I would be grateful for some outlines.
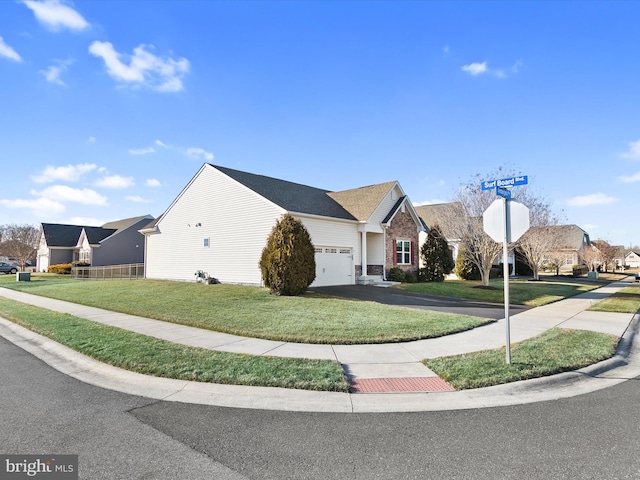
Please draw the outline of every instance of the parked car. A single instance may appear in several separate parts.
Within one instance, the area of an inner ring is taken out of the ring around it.
[[[0,272],[7,274],[14,274],[18,271],[18,267],[15,266],[4,262],[0,262]]]

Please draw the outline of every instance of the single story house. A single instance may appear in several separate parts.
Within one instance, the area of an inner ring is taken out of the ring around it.
[[[420,218],[397,181],[335,192],[205,163],[163,214],[140,231],[145,235],[145,276],[149,278],[194,281],[196,271],[201,270],[225,283],[263,285],[258,260],[274,225],[284,214],[289,213],[304,224],[315,246],[316,276],[312,286],[352,284],[368,284],[382,281],[390,268],[395,266],[416,273],[418,269],[418,233],[424,229]]]
[[[634,251],[630,251],[625,255],[624,260],[624,265],[631,268],[640,268],[640,253]]]
[[[582,257],[585,248],[591,246],[589,234],[584,230],[576,225],[557,225],[549,227],[553,230],[556,241],[557,248],[552,252],[545,256],[545,263],[558,265],[560,272],[572,271],[574,265],[581,265],[584,263]]]
[[[450,227],[448,219],[452,214],[456,205],[452,203],[441,203],[443,204],[413,205],[416,211],[424,223],[425,229],[419,233],[419,245],[421,246],[425,243],[429,233],[429,229],[435,225],[439,226],[441,231],[445,238],[452,253],[453,260],[455,261],[457,257],[461,241]],[[424,267],[422,259],[420,259],[420,268]]]
[[[146,215],[105,223],[102,227],[48,223],[41,223],[41,236],[37,253],[37,263],[36,268],[38,272],[46,272],[50,265],[70,263],[76,261],[85,262],[93,266],[118,265],[140,263],[144,263],[144,237],[138,230],[153,220],[152,216]]]

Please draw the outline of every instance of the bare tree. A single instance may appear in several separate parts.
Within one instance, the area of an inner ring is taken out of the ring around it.
[[[618,255],[618,248],[609,244],[606,240],[599,239],[592,242],[601,253],[601,259],[605,267],[605,272],[610,265],[615,272],[615,260]]]
[[[557,248],[557,236],[551,226],[559,224],[559,217],[552,212],[549,204],[542,199],[534,196],[530,191],[526,191],[519,199],[523,203],[528,206],[530,214],[530,228],[517,242],[516,247],[522,255],[525,262],[532,270],[534,280],[539,280],[539,272],[545,262],[545,259],[549,257],[549,253]]]
[[[495,191],[491,190],[482,190],[481,181],[493,178],[505,178],[507,175],[500,171],[493,176],[477,174],[465,184],[460,187],[446,215],[447,219],[448,231],[452,232],[454,237],[460,238],[465,247],[461,250],[467,260],[477,266],[480,272],[483,286],[489,286],[491,266],[502,250],[502,243],[496,242],[484,232],[482,215],[496,198]]]
[[[604,263],[603,258],[603,254],[596,246],[592,244],[585,247],[583,250],[581,255],[583,263],[589,267],[589,271],[594,272],[598,270],[596,269]]]
[[[18,262],[19,266],[24,269],[28,261],[34,257],[40,240],[40,229],[31,225],[26,224],[22,225],[12,224],[0,226],[0,255],[5,256]]]

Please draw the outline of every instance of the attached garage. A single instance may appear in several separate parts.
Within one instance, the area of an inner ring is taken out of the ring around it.
[[[337,247],[326,247],[316,247],[315,259],[316,263],[316,277],[311,286],[314,287],[336,285],[341,285],[354,284],[354,273],[353,252],[353,248]]]

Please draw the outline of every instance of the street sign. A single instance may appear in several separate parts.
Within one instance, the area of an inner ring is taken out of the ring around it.
[[[502,198],[510,199],[512,198],[512,194],[510,190],[506,188],[500,187],[496,187],[496,192],[497,196],[504,197]]]
[[[508,254],[508,243],[517,240],[529,229],[529,209],[524,205],[505,197],[500,199],[496,199],[483,213],[483,227],[485,232],[494,240],[503,244],[503,273],[506,338],[506,363],[511,364],[510,329],[509,304],[509,277]]]
[[[518,176],[502,179],[497,180],[485,181],[481,183],[482,190],[491,190],[500,187],[508,187],[515,186],[524,185],[528,184],[528,176]]]
[[[491,238],[497,242],[503,242],[505,238],[505,217],[507,224],[507,229],[506,234],[507,242],[512,242],[518,240],[529,228],[529,209],[523,204],[513,200],[507,201],[500,199],[496,199],[487,209],[483,214],[483,226],[484,230]],[[504,210],[505,202],[507,207],[506,217]]]

